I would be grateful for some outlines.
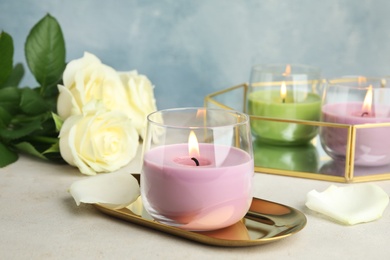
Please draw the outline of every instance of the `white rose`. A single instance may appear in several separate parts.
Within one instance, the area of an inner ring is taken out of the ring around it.
[[[57,109],[59,116],[65,119],[72,115],[80,114],[84,106],[89,102],[95,100],[101,101],[108,110],[119,110],[124,112],[127,114],[131,114],[131,108],[128,101],[125,90],[122,84],[120,77],[114,69],[106,65],[102,64],[100,60],[94,55],[86,52],[83,57],[69,62],[65,69],[63,76],[63,81],[64,85],[58,85],[59,92],[60,92],[57,103]]]
[[[61,129],[59,137],[60,139],[60,152],[63,159],[71,165],[78,167],[81,173],[89,175],[94,175],[100,172],[110,172],[115,171],[129,163],[135,157],[139,144],[139,137],[135,128],[132,124],[130,119],[123,113],[119,111],[107,111],[102,105],[102,108],[96,108],[95,103],[91,101],[84,109],[82,114],[71,116],[65,120]]]
[[[147,115],[157,110],[156,106],[156,102],[153,91],[154,87],[148,78],[144,75],[138,74],[138,72],[134,70],[135,71],[123,72],[118,72],[125,88],[128,100],[132,109],[131,113],[129,116],[136,127],[138,132],[143,140],[145,136],[145,131],[147,123]]]

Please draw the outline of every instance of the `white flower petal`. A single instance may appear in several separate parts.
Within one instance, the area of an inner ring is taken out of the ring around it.
[[[82,58],[73,60],[68,63],[63,74],[63,79],[64,85],[66,88],[70,88],[73,86],[74,82],[75,75],[84,68],[90,65],[91,64],[101,64],[101,61],[94,55],[90,53],[86,52],[85,52],[83,57]]]
[[[74,182],[69,189],[70,194],[72,195],[77,205],[81,203],[97,204],[101,204],[114,209],[123,208],[136,201],[140,194],[139,185],[135,177],[128,173],[114,173],[92,176],[85,179]]]
[[[306,206],[312,210],[319,212],[345,224],[350,225],[372,221],[381,217],[383,212],[389,203],[389,196],[379,186],[372,184],[355,184],[350,186],[338,187],[331,185],[329,188],[322,192],[318,192],[315,190],[310,191],[307,196]]]
[[[73,147],[75,146],[71,145],[71,143],[74,138],[69,138],[75,135],[75,131],[74,124],[78,119],[78,116],[74,116],[65,120],[60,131],[59,138],[60,138],[59,142],[60,148],[61,157],[69,164],[73,166],[75,166],[74,160],[75,156],[76,152],[75,154]]]
[[[125,207],[127,208],[133,212],[135,214],[140,215],[147,214],[144,207],[143,206],[142,198],[140,195],[137,200],[134,201],[134,202],[127,206]]]
[[[68,63],[63,74],[63,88],[68,90],[59,89],[64,93],[61,93],[57,103],[61,117],[66,118],[71,115],[80,114],[84,106],[91,101],[100,100],[108,110],[119,110],[129,115],[133,113],[130,103],[120,77],[115,69],[102,63],[95,55],[86,52],[82,58],[74,60]]]
[[[124,86],[129,102],[131,109],[128,114],[142,139],[146,136],[144,136],[147,122],[146,118],[148,114],[157,110],[155,97],[154,96],[154,87],[149,79],[145,75],[139,74],[135,69],[134,71],[124,72],[118,72]]]
[[[59,135],[60,139],[59,145],[61,154],[65,161],[74,166],[78,167],[81,173],[89,175],[94,175],[101,172],[113,172],[126,165],[135,157],[139,144],[139,137],[137,132],[131,121],[125,114],[120,111],[107,111],[104,106],[99,111],[99,106],[94,106],[92,101],[85,106],[82,115],[75,115],[70,117],[65,120]]]
[[[71,114],[73,101],[73,97],[71,93],[68,89],[61,85],[58,85],[59,95],[57,101],[57,111],[60,117],[64,119],[68,118]]]

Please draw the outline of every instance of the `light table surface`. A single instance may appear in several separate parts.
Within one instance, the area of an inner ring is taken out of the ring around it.
[[[89,177],[80,174],[77,169],[67,165],[56,165],[32,158],[22,156],[19,161],[7,167],[0,169],[0,259],[390,259],[390,207],[386,208],[382,218],[373,222],[351,226],[345,226],[332,221],[304,207],[307,193],[314,189],[322,191],[331,185],[354,185],[256,173],[255,178],[255,196],[264,199],[291,206],[303,212],[307,218],[307,225],[303,230],[287,238],[271,243],[252,247],[232,248],[204,245],[133,224],[110,217],[96,210],[94,206],[82,204],[78,207],[67,190],[74,181]],[[140,172],[139,156],[134,161],[121,171]],[[390,181],[374,182],[390,194]]]

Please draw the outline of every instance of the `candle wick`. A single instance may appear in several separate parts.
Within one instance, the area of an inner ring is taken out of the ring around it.
[[[199,166],[199,161],[194,157],[192,157],[191,160],[193,160],[195,162],[196,166]]]
[[[282,102],[283,103],[285,103],[285,99],[283,97]]]
[[[363,112],[361,116],[361,117],[368,116],[370,114],[367,112]]]

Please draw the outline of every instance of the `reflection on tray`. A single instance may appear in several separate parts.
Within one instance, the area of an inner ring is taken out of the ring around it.
[[[330,175],[335,176],[344,176],[345,168],[345,161],[343,161],[331,160],[326,163],[320,168],[319,172],[322,174]],[[390,164],[387,165],[374,167],[366,166],[354,166],[354,176],[364,176],[378,174],[382,174],[386,172],[390,172]]]
[[[307,172],[317,172],[319,160],[319,156],[316,147],[311,143],[306,145],[300,146],[292,146],[288,147],[280,146],[275,146],[258,142],[253,142],[254,157],[255,161],[255,165],[266,168],[270,168],[294,171]]]
[[[256,198],[253,198],[251,206],[245,217],[240,221],[233,225],[219,230],[198,232],[192,231],[188,231],[162,224],[153,220],[143,207],[141,197],[139,197],[135,202],[126,208],[120,209],[111,209],[101,205],[95,205],[97,209],[109,215],[140,225],[202,243],[207,244],[221,246],[247,246],[263,244],[279,240],[287,237],[301,230],[306,224],[306,218],[303,213],[293,208],[280,204]],[[139,174],[133,175],[139,179]]]
[[[225,228],[217,230],[209,231],[197,232],[197,233],[211,237],[222,239],[233,240],[249,240],[251,239],[249,233],[249,232],[244,222],[245,221],[240,221],[235,224]]]

